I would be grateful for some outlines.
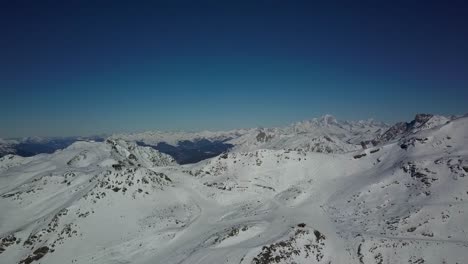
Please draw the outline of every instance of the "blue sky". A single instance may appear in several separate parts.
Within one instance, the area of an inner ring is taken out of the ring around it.
[[[101,1],[66,1],[22,1],[4,5],[0,12],[0,111],[0,137],[78,135],[159,129],[166,130],[194,130],[283,125],[329,113],[340,119],[365,119],[370,117],[389,122],[409,120],[418,112],[461,114],[468,112],[468,32],[467,5],[462,2],[417,4],[410,1],[366,2],[331,2],[316,4],[311,1],[212,1],[163,1],[122,3]]]

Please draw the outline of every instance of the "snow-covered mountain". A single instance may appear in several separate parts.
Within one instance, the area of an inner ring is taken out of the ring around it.
[[[372,120],[362,121],[339,121],[330,115],[326,115],[320,118],[315,118],[311,120],[299,122],[283,128],[260,129],[252,130],[245,134],[228,142],[234,144],[234,149],[238,151],[252,151],[262,149],[274,149],[272,150],[286,149],[301,150],[314,152],[335,153],[343,153],[360,149],[362,148],[362,142],[369,141],[381,135],[389,126],[384,123],[376,122]]]
[[[195,164],[177,165],[172,158],[153,149],[114,137],[104,142],[77,142],[62,151],[25,158],[7,154],[0,161],[0,263],[257,263],[465,263],[468,258],[468,203],[468,118],[419,117],[400,130],[373,121],[341,122],[329,117],[298,123],[284,128],[248,130],[229,141],[236,145],[231,151]],[[323,138],[332,151],[320,151],[303,147],[314,138]],[[364,149],[360,142],[370,142],[374,139],[376,146],[367,143]],[[383,137],[386,133],[394,136]]]
[[[313,152],[340,153],[356,150],[361,148],[361,142],[366,142],[376,138],[389,128],[387,124],[370,119],[365,121],[339,121],[329,114],[322,117],[296,123],[290,125],[285,127],[271,128],[257,128],[215,132],[206,131],[202,132],[163,132],[159,131],[129,134],[120,134],[114,135],[110,138],[119,138],[131,141],[141,142],[148,145],[155,146],[161,143],[166,143],[177,147],[181,142],[188,141],[195,142],[201,140],[208,140],[214,142],[222,142],[233,145],[235,151],[252,151],[262,149],[300,149]]]
[[[228,131],[176,132],[168,132],[156,131],[139,133],[111,135],[110,139],[122,139],[135,142],[142,146],[150,146],[161,152],[171,155],[180,164],[193,163],[216,156],[232,148],[232,151],[252,151],[262,149],[290,149],[330,153],[342,153],[356,150],[362,148],[362,143],[367,143],[379,136],[389,127],[385,124],[371,120],[361,121],[338,121],[332,116],[326,115],[322,117],[292,124],[286,127],[241,129]],[[104,137],[75,137],[53,138],[29,137],[16,140],[0,141],[0,157],[10,154],[14,154],[27,157],[43,153],[52,153],[57,150],[66,148],[74,142],[81,140],[88,140],[103,141]]]
[[[0,137],[0,157],[8,154],[12,154],[16,153],[14,146],[17,144],[18,144],[18,142],[14,140],[10,140],[2,139]]]
[[[155,131],[151,131],[139,133],[121,134],[117,134],[110,136],[113,138],[124,139],[130,141],[137,141],[142,142],[149,145],[156,145],[162,142],[175,146],[177,146],[180,142],[185,141],[196,141],[200,140],[221,141],[226,141],[231,139],[236,138],[246,133],[248,133],[249,129],[238,129],[240,130],[222,131],[213,131],[191,132],[180,131],[176,132]]]
[[[63,149],[69,146],[73,143],[77,141],[84,140],[103,141],[105,137],[99,136],[91,136],[87,137],[27,137],[19,139],[0,139],[0,157],[2,157],[9,154],[13,154],[25,157],[33,156],[38,154],[47,153],[52,153],[59,149]]]

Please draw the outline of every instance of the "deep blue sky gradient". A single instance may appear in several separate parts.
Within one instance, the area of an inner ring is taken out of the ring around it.
[[[389,122],[411,119],[415,113],[462,114],[468,112],[468,6],[462,1],[352,1],[317,3],[313,1],[139,1],[38,1],[10,1],[0,5],[0,137],[78,135],[159,129],[166,130],[194,130],[283,125],[329,113],[340,119],[365,119],[370,117]]]

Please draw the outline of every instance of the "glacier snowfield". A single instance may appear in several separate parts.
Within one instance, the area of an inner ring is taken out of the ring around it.
[[[468,263],[468,117],[445,118],[438,116],[421,116],[410,124],[391,127],[371,121],[362,123],[340,123],[329,117],[280,129],[244,130],[192,136],[226,141],[235,146],[229,152],[194,164],[178,165],[173,158],[148,147],[139,146],[133,141],[151,142],[175,142],[186,135],[140,134],[113,136],[103,142],[80,141],[54,153],[25,157],[6,155],[0,159],[0,263],[41,264],[84,263],[192,264],[213,263],[259,264],[274,263],[378,263]]]

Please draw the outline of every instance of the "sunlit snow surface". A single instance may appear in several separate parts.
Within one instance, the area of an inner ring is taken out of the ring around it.
[[[339,153],[318,153],[303,149],[280,147],[262,148],[263,144],[257,144],[255,148],[248,144],[229,153],[195,164],[180,166],[168,155],[115,138],[104,142],[77,142],[63,151],[26,158],[8,155],[0,159],[0,263],[203,263],[465,263],[468,258],[468,117],[450,121],[438,120],[395,141],[363,150],[348,149]],[[297,129],[310,126],[302,123]],[[301,137],[290,142],[306,140]]]

